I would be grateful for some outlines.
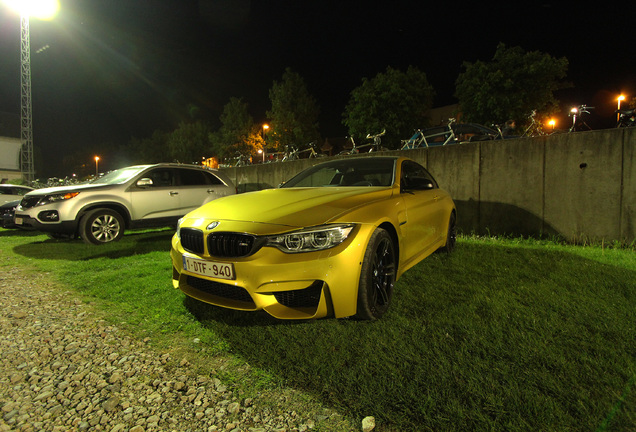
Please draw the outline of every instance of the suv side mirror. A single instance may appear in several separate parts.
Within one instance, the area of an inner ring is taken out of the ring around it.
[[[136,184],[138,187],[142,187],[153,186],[153,182],[152,179],[148,178],[142,178],[138,180]]]

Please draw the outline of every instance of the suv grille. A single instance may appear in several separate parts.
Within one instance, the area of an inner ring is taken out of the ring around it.
[[[189,252],[199,254],[203,254],[204,250],[203,232],[201,230],[190,228],[182,228],[180,231],[181,245],[182,243],[183,248]]]
[[[39,196],[35,196],[31,197],[23,197],[20,204],[23,209],[31,208],[35,206],[39,202],[40,198]]]
[[[250,235],[234,233],[215,233],[208,235],[207,241],[208,251],[211,256],[224,257],[244,257],[253,253],[253,247],[255,243],[255,237]]]

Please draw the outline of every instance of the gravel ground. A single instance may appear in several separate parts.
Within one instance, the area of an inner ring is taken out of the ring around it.
[[[351,430],[340,415],[313,402],[307,402],[307,397],[288,389],[273,389],[249,398],[237,397],[243,393],[219,380],[213,371],[204,374],[184,357],[173,358],[174,353],[158,351],[145,340],[139,340],[122,329],[105,321],[94,306],[77,299],[77,295],[55,285],[46,274],[29,273],[25,275],[17,268],[6,267],[0,277],[0,308],[0,431],[106,431],[110,432],[189,431],[278,432]],[[367,421],[360,430],[370,430],[374,427]]]

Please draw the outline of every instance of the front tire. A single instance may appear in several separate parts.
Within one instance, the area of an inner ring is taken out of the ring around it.
[[[84,241],[89,244],[94,244],[98,245],[120,240],[123,235],[125,230],[123,217],[118,212],[108,209],[95,209],[83,216],[81,220],[79,229],[80,235]]]
[[[393,240],[386,230],[378,227],[372,235],[363,260],[358,290],[357,307],[356,317],[365,320],[375,320],[381,317],[388,309],[392,297],[396,275],[396,255]]]

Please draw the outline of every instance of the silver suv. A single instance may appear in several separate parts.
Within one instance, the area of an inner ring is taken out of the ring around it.
[[[14,222],[19,227],[46,232],[56,238],[80,236],[86,243],[101,244],[119,240],[126,229],[175,225],[180,217],[214,199],[237,193],[232,181],[220,172],[192,165],[174,164],[132,166],[113,171],[87,184],[39,189],[26,194],[15,211]]]

